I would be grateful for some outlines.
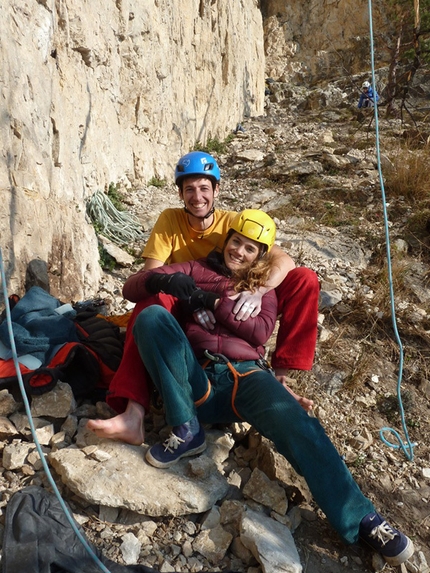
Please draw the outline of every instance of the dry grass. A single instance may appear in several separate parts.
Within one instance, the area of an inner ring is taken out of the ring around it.
[[[430,255],[430,210],[429,201],[423,201],[415,212],[409,216],[405,230],[405,237],[411,247],[413,247],[416,253],[421,253],[421,256],[427,260]]]
[[[356,290],[354,297],[347,302],[348,312],[340,312],[334,307],[327,318],[332,328],[337,334],[336,340],[330,340],[320,344],[320,359],[325,364],[334,365],[348,373],[343,387],[350,390],[360,387],[369,377],[372,365],[383,357],[387,360],[399,361],[399,350],[394,331],[389,290],[387,266],[381,260],[379,267],[376,260],[373,265],[366,270],[363,276],[363,282],[372,289],[374,295],[369,299],[360,288]],[[422,365],[416,369],[411,369],[414,373],[414,378],[427,372],[430,342],[430,331],[428,321],[417,322],[411,319],[409,305],[400,305],[398,301],[408,301],[413,302],[416,298],[407,279],[410,268],[401,258],[392,261],[392,273],[396,312],[396,325],[408,359],[404,363],[413,364],[423,361],[427,363],[426,369]],[[361,351],[356,352],[350,344],[354,339]],[[416,356],[410,356],[413,348]]]
[[[386,173],[386,185],[387,193],[394,197],[403,196],[407,201],[414,202],[424,200],[430,196],[430,147],[425,147],[424,149],[411,151],[409,148],[397,149],[396,152],[391,154],[391,159],[394,167]]]
[[[372,305],[376,306],[385,314],[389,314],[390,310],[390,296],[388,266],[385,259],[380,268],[373,272],[369,279],[375,294],[372,300]],[[406,279],[410,269],[410,264],[401,259],[396,259],[394,255],[391,265],[391,278],[396,299],[401,300],[407,300],[414,296],[413,290],[411,288]]]

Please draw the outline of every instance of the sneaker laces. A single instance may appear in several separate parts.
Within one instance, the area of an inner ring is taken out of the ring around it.
[[[172,432],[171,431],[169,438],[163,443],[164,451],[168,451],[172,454],[180,445],[180,444],[185,442],[185,440],[176,435]]]
[[[380,542],[382,546],[384,546],[391,541],[398,535],[389,524],[385,520],[381,524],[372,529],[369,535],[369,537],[373,538]]]

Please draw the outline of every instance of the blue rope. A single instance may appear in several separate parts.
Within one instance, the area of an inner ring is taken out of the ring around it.
[[[10,309],[7,290],[4,266],[1,247],[0,248],[0,266],[2,286],[5,303],[6,317],[10,341],[13,360],[27,416],[29,421],[31,432],[45,472],[49,482],[74,532],[89,555],[100,569],[105,573],[111,573],[100,560],[94,552],[76,525],[70,511],[63,500],[49,469],[43,452],[35,431],[34,423],[32,418],[28,399],[26,393],[18,361],[15,342],[13,333]]]
[[[384,183],[381,166],[379,139],[378,107],[375,100],[374,111],[375,121],[376,143],[377,164],[381,189],[384,220],[387,260],[392,324],[395,336],[399,349],[399,371],[397,385],[397,397],[399,405],[402,427],[407,441],[406,445],[397,431],[389,427],[383,427],[379,434],[382,441],[388,446],[395,449],[402,449],[406,457],[411,461],[413,460],[413,449],[417,444],[410,442],[405,420],[404,409],[401,394],[401,384],[403,372],[403,346],[398,332],[397,325],[394,301],[394,292],[392,276],[390,241],[388,226],[388,217]],[[372,83],[373,93],[376,94],[375,68],[374,59],[374,43],[372,17],[372,0],[368,0],[371,56]],[[385,438],[384,433],[390,432],[397,440],[397,444],[392,442]]]

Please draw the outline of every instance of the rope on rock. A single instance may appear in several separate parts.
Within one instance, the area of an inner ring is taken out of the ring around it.
[[[100,234],[104,235],[119,245],[123,245],[128,244],[134,241],[143,239],[143,230],[142,226],[136,218],[126,211],[119,211],[113,204],[108,195],[98,189],[91,197],[87,199],[86,211],[91,220],[98,226]]]
[[[407,443],[404,443],[402,438],[395,429],[388,427],[383,427],[379,434],[382,441],[388,446],[395,449],[402,449],[406,457],[411,461],[413,460],[413,449],[417,444],[411,443],[406,425],[404,410],[401,394],[401,384],[403,373],[403,361],[404,355],[402,342],[398,332],[396,316],[392,273],[390,241],[386,199],[383,175],[381,166],[379,126],[378,115],[378,107],[375,102],[374,108],[375,124],[377,165],[382,197],[387,258],[387,266],[389,281],[390,303],[392,324],[396,341],[399,348],[399,369],[397,385],[397,396],[401,418],[401,422]],[[372,17],[372,0],[368,0],[370,41],[372,82],[373,93],[376,93],[375,69],[374,56],[374,42]],[[387,432],[391,433],[397,439],[397,444],[386,439],[384,435]]]
[[[0,273],[3,293],[6,313],[6,319],[11,346],[12,356],[24,405],[33,439],[41,461],[42,465],[53,491],[57,498],[66,517],[79,540],[91,558],[103,573],[111,573],[100,560],[75,524],[72,514],[65,503],[52,476],[39,441],[37,437],[28,398],[25,389],[19,365],[12,325],[5,273],[1,246],[0,248]]]

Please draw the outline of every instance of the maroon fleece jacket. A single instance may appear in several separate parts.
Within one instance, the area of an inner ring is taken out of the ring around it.
[[[208,331],[199,324],[195,322],[191,314],[187,316],[183,327],[186,335],[197,357],[202,359],[205,350],[223,354],[231,360],[256,360],[264,353],[264,346],[273,331],[277,315],[277,298],[274,290],[270,291],[262,297],[262,308],[258,316],[244,321],[237,321],[232,311],[236,302],[227,297],[234,294],[231,280],[211,268],[205,259],[199,260],[162,266],[150,271],[140,271],[129,278],[124,285],[123,290],[124,297],[133,302],[138,302],[151,295],[145,288],[145,284],[148,277],[155,273],[171,274],[181,272],[193,277],[197,287],[203,290],[214,292],[220,295],[220,302],[214,313],[216,321],[214,330]]]

